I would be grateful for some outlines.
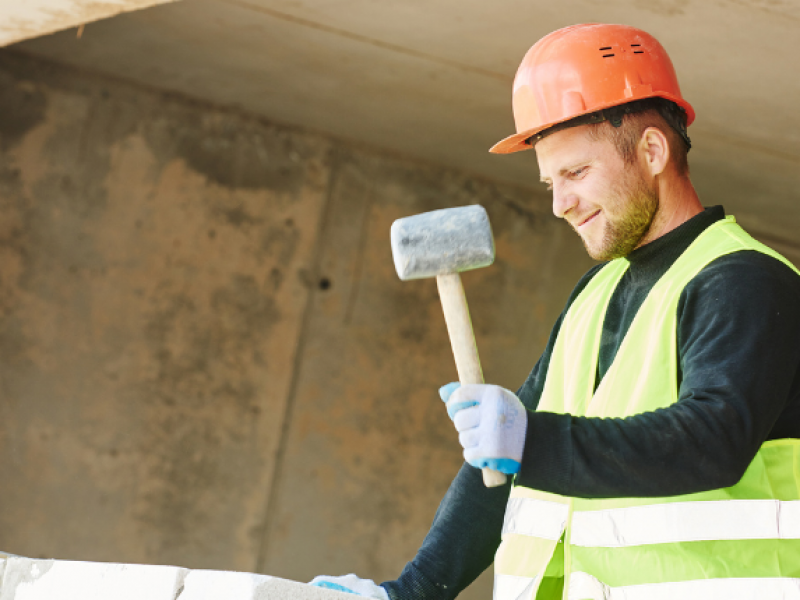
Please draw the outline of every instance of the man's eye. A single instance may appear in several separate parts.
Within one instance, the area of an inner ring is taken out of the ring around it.
[[[570,174],[571,178],[575,178],[579,177],[585,173],[586,167],[581,167],[583,168],[576,169],[570,172]]]

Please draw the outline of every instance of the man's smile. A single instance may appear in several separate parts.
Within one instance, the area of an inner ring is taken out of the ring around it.
[[[580,228],[594,220],[600,213],[602,209],[598,209],[584,218],[582,218],[573,226],[577,229]]]

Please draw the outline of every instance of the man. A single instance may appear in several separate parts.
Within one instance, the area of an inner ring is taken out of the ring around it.
[[[748,236],[720,206],[704,210],[687,174],[688,127],[695,113],[681,95],[670,59],[657,41],[641,30],[617,25],[580,25],[553,32],[531,47],[515,78],[513,103],[517,132],[491,149],[502,154],[535,147],[541,178],[553,192],[553,212],[572,226],[593,258],[603,262],[580,279],[554,329],[543,355],[517,394],[493,385],[446,386],[440,391],[459,434],[467,462],[448,491],[420,551],[398,579],[378,586],[354,576],[340,584],[377,599],[452,599],[495,559],[495,599],[618,599],[800,598],[800,406],[800,274],[788,261]],[[515,477],[513,487],[483,488],[478,467],[504,464]]]

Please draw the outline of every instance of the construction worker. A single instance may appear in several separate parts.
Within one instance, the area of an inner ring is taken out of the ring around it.
[[[600,262],[578,282],[553,330],[544,353],[517,394],[493,385],[446,386],[440,391],[456,427],[467,461],[443,500],[421,549],[396,580],[377,585],[357,577],[316,579],[317,584],[343,588],[373,598],[446,600],[453,598],[495,560],[495,600],[612,600],[800,598],[800,274],[785,258],[750,237],[720,206],[704,209],[688,175],[689,126],[696,115],[681,93],[670,58],[654,37],[633,27],[614,25],[577,25],[548,34],[529,50],[515,76],[513,102],[517,133],[494,145],[492,152],[506,153],[535,148],[542,180],[552,192],[554,214],[570,223],[591,256]],[[486,465],[514,475],[513,487],[484,488],[478,468]]]

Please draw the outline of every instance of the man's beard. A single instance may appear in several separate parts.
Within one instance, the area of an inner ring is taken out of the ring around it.
[[[600,247],[590,248],[584,239],[584,245],[591,258],[598,261],[607,261],[626,256],[636,249],[648,233],[659,208],[659,198],[657,185],[651,185],[638,173],[632,173],[633,181],[629,180],[619,183],[612,191],[613,197],[603,211],[606,220]]]

